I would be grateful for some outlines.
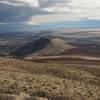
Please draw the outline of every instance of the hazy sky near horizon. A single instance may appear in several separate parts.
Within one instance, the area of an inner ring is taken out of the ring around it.
[[[31,30],[36,28],[39,29],[39,28],[42,29],[52,28],[56,27],[63,28],[83,27],[100,27],[100,0],[0,0],[0,31],[8,31],[13,30],[17,31]]]

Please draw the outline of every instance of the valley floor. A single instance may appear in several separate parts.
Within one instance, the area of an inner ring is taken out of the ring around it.
[[[81,63],[76,64],[78,63],[71,62],[63,64],[43,63],[39,63],[28,61],[23,61],[14,59],[0,58],[0,100],[100,100],[100,64],[98,63],[97,65],[92,63],[86,64],[85,61],[81,65]]]

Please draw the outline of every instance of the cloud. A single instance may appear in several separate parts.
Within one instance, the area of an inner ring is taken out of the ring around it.
[[[50,14],[52,15],[40,15],[31,17],[30,20],[26,23],[30,25],[34,25],[38,24],[36,25],[41,24],[49,23],[60,22],[64,22],[69,21],[73,22],[78,21],[80,20],[81,16],[75,16],[72,14],[69,15],[69,16],[66,14],[52,14],[54,15]]]
[[[75,8],[82,8],[82,9],[95,8],[100,7],[100,0],[69,0],[72,1],[68,4],[71,6]]]
[[[69,8],[68,7],[64,7],[60,8],[61,7],[50,7],[48,8],[42,8],[43,11],[54,13],[65,13],[69,12]]]
[[[0,1],[1,4],[4,4],[14,6],[25,6],[25,5],[33,7],[38,7],[39,5],[39,1],[37,0],[12,0],[14,1],[10,0],[2,0],[4,1]]]
[[[14,6],[22,6],[22,4],[18,3],[14,3],[6,1],[0,1],[0,4],[4,4]]]
[[[29,23],[32,24],[38,24],[55,22],[70,21],[88,20],[100,20],[100,12],[99,14],[100,8],[100,0],[40,0],[40,5],[41,9],[40,7],[41,13],[42,11],[45,12],[49,13],[46,15],[39,15],[33,16],[29,19]]]
[[[37,0],[17,0],[15,1],[23,2],[29,5],[30,6],[35,7],[39,7],[39,1]]]
[[[0,0],[0,22],[11,22],[15,21],[16,22],[20,21],[33,24],[41,24],[54,22],[69,21],[77,21],[86,19],[87,20],[100,20],[100,0]]]
[[[10,22],[9,23],[21,21],[25,21],[29,20],[30,17],[35,15],[42,14],[43,14],[40,10],[38,6],[39,6],[38,3],[38,1],[36,0],[2,0],[4,1],[1,0],[0,3],[0,22],[8,22],[6,23]]]

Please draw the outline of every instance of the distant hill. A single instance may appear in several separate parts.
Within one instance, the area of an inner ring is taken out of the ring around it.
[[[60,54],[64,52],[73,48],[75,48],[75,46],[71,45],[66,43],[63,39],[54,37],[42,37],[34,41],[32,41],[26,44],[22,47],[21,47],[15,51],[11,53],[12,55],[18,57],[33,56],[38,56],[43,55],[41,56],[46,55],[55,55]]]

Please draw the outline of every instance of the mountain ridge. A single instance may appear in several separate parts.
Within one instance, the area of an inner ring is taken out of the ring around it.
[[[69,50],[75,48],[75,46],[68,44],[62,39],[57,37],[42,37],[38,39],[30,42],[26,44],[22,47],[21,47],[15,51],[11,53],[13,56],[21,57],[28,56],[38,56],[43,55],[41,56],[46,55],[55,55],[60,54],[66,51],[67,50]]]

